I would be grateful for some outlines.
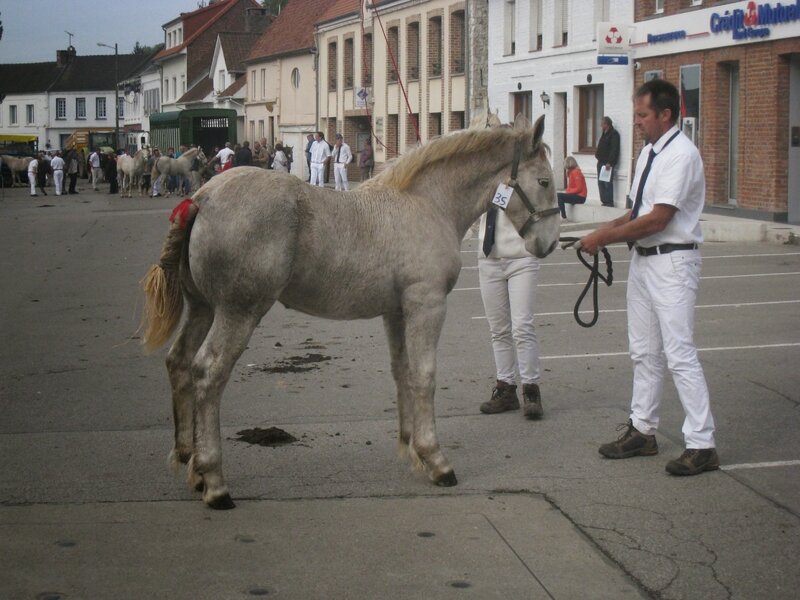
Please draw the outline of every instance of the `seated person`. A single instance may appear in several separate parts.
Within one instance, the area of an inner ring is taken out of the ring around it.
[[[562,220],[566,220],[565,203],[577,204],[581,204],[585,203],[587,195],[587,188],[584,176],[575,159],[573,156],[568,156],[565,161],[565,168],[567,172],[568,180],[566,191],[557,193],[558,199],[558,203],[561,214]]]

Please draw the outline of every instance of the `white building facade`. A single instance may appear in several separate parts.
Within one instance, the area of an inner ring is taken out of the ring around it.
[[[603,116],[610,116],[621,138],[620,156],[614,178],[615,206],[624,207],[630,179],[633,123],[631,96],[634,78],[633,60],[628,64],[598,64],[598,23],[611,23],[627,43],[634,14],[633,3],[628,0],[489,0],[489,53],[488,94],[490,111],[498,110],[501,121],[510,122],[520,112],[533,121],[541,115],[546,116],[544,140],[552,149],[552,162],[558,189],[565,188],[564,161],[568,155],[574,156],[585,176],[588,190],[587,204],[600,204],[597,182],[597,162],[594,155],[601,133],[600,122]]]

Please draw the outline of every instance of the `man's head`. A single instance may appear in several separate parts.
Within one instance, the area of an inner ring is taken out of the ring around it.
[[[242,145],[245,148],[249,148],[249,141],[244,141]]]
[[[226,148],[231,149],[232,147],[232,146],[230,142],[226,142],[225,145]]]
[[[601,121],[601,127],[604,132],[613,126],[613,123],[610,117],[606,116],[604,116]]]
[[[337,146],[342,144],[343,142],[343,137],[341,133],[336,133],[335,138],[335,143]]]
[[[674,85],[665,80],[659,79],[654,79],[642,85],[637,91],[635,95],[634,117],[636,125],[642,133],[647,143],[654,143],[676,123],[680,114],[680,96]]]

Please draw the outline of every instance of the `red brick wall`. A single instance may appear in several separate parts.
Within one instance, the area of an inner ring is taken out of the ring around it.
[[[730,64],[739,64],[739,127],[737,193],[737,207],[741,209],[777,213],[787,213],[788,126],[789,118],[788,96],[789,74],[789,53],[797,51],[797,42],[794,38],[772,42],[748,44],[641,60],[641,68],[636,73],[636,86],[642,84],[645,71],[663,69],[663,77],[679,87],[681,65],[701,64],[700,120],[697,141],[704,163],[707,185],[706,204],[728,205],[728,164],[730,133],[729,103],[730,91]],[[635,131],[633,163],[643,145],[642,136]]]

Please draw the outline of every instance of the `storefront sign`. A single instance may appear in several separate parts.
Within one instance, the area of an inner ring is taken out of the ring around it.
[[[687,32],[684,30],[678,30],[669,32],[657,34],[647,34],[647,42],[650,44],[679,40],[687,38]]]
[[[795,3],[783,4],[779,2],[775,4],[767,3],[758,4],[754,1],[749,1],[744,9],[727,10],[722,14],[715,12],[710,15],[710,31],[716,34],[730,32],[733,38],[739,40],[768,37],[770,33],[769,25],[780,25],[800,20],[800,0],[795,0]]]

